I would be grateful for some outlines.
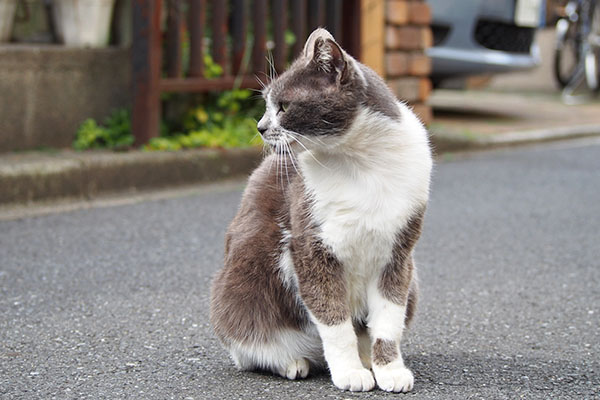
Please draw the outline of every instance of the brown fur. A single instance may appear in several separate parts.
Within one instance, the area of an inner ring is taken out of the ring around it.
[[[340,323],[350,317],[350,311],[346,301],[346,289],[343,277],[343,266],[335,257],[322,243],[317,236],[318,230],[310,218],[310,200],[306,199],[304,186],[298,179],[293,186],[291,200],[291,215],[292,239],[290,246],[299,287],[299,291],[304,303],[320,322],[330,325]]]
[[[267,342],[275,326],[300,330],[307,323],[307,315],[294,296],[282,283],[277,269],[279,244],[282,238],[281,230],[275,221],[283,212],[282,208],[285,202],[284,196],[277,182],[287,177],[276,176],[276,168],[269,168],[268,163],[264,163],[252,176],[238,213],[230,225],[225,241],[226,245],[225,263],[228,267],[220,271],[215,278],[211,292],[211,322],[218,337],[227,344],[231,339],[243,342],[250,341]]]
[[[372,359],[374,364],[378,366],[382,366],[390,363],[398,358],[397,345],[395,341],[391,340],[386,340],[378,338],[375,342],[372,349]]]
[[[413,214],[405,227],[397,234],[392,259],[384,269],[378,285],[381,292],[385,298],[399,305],[407,305],[407,311],[410,306],[410,312],[407,312],[407,320],[410,321],[409,314],[412,318],[416,301],[416,284],[412,284],[414,265],[412,257],[412,251],[421,233],[423,218],[424,218],[425,206]],[[413,293],[409,305],[409,294]]]

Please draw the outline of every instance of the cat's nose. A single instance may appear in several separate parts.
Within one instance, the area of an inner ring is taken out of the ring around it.
[[[268,117],[267,119],[266,115],[263,115],[261,119],[258,121],[257,125],[257,129],[262,136],[268,129],[269,123]]]

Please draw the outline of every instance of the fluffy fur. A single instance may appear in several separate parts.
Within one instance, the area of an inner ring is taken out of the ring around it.
[[[239,210],[227,232],[224,267],[215,277],[211,293],[211,319],[215,332],[239,368],[270,370],[289,379],[306,378],[310,366],[327,366],[336,387],[356,391],[371,390],[375,384],[387,391],[406,392],[413,388],[413,375],[404,365],[400,349],[400,342],[405,325],[412,317],[416,302],[416,279],[412,251],[419,236],[428,196],[432,163],[426,131],[408,107],[397,101],[377,75],[344,52],[327,31],[318,28],[308,39],[301,57],[283,74],[272,81],[263,93],[268,107],[257,128],[273,152],[251,176]]]

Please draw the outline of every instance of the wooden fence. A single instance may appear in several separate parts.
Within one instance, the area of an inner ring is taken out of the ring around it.
[[[165,92],[199,92],[230,89],[234,87],[259,87],[257,76],[262,79],[268,68],[267,57],[272,57],[273,67],[280,72],[300,52],[308,33],[318,26],[326,27],[354,57],[360,57],[360,0],[156,0],[133,0],[133,35],[132,58],[133,103],[132,128],[137,144],[141,144],[158,135],[161,114],[160,93]],[[215,79],[206,76],[204,54],[210,54],[213,61],[221,66],[223,74]],[[295,39],[292,45],[287,45],[291,38]]]

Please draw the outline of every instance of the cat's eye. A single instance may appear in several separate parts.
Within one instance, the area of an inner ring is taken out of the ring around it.
[[[278,113],[281,112],[285,112],[287,111],[289,107],[289,103],[287,102],[280,102],[279,104],[279,108]]]

